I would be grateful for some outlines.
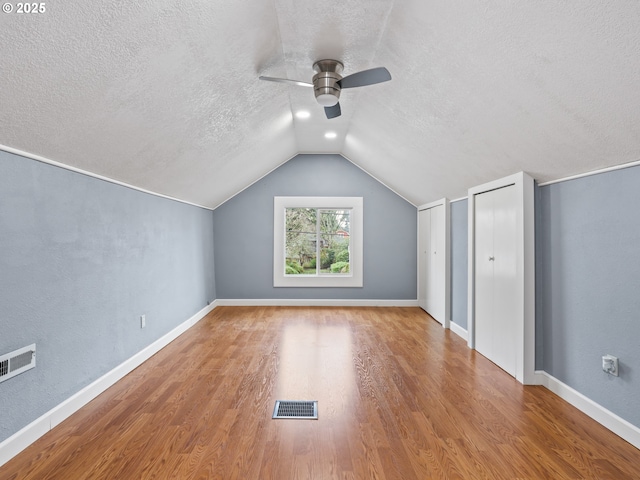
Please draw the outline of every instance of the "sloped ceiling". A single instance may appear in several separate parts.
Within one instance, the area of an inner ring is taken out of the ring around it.
[[[94,2],[67,0],[47,2],[44,14],[0,14],[0,144],[159,193],[213,208],[299,152],[329,152],[342,154],[417,205],[446,196],[453,199],[465,195],[468,188],[524,169],[542,182],[640,159],[640,4],[635,0],[528,1],[336,0],[163,1],[157,0]],[[345,74],[385,65],[394,77],[391,82],[341,92],[342,117],[328,121],[308,88],[258,81],[259,74],[311,81],[313,61],[330,57],[344,62]],[[303,109],[312,113],[309,119],[298,119],[294,114]],[[332,141],[323,137],[328,129],[338,134]]]

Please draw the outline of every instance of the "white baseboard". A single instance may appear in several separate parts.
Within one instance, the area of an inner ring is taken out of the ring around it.
[[[468,331],[462,327],[450,320],[449,325],[450,330],[457,334],[459,336],[466,341],[468,340]]]
[[[363,307],[418,307],[418,300],[395,300],[343,299],[217,299],[217,306],[322,306]]]
[[[300,300],[266,299],[247,300],[239,299],[227,299],[214,301],[187,320],[118,366],[55,407],[10,437],[0,443],[0,467],[42,436],[114,384],[191,327],[218,306],[346,306],[411,307],[418,306],[417,300]],[[544,386],[637,448],[640,448],[640,429],[544,371],[535,371],[536,383]],[[453,322],[449,322],[452,331],[466,340],[469,332]]]
[[[544,386],[563,399],[634,446],[640,449],[640,428],[630,423],[584,395],[544,371],[536,371],[536,376],[540,380],[539,384]]]
[[[82,389],[11,436],[0,443],[0,467],[42,436],[132,371],[183,333],[203,318],[217,306],[217,302],[213,301],[212,303],[175,328],[116,367]]]

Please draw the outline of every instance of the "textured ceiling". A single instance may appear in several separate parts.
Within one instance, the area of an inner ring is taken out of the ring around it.
[[[640,5],[636,0],[524,1],[336,0],[167,1],[157,0],[94,2],[69,0],[47,2],[45,14],[0,14],[0,144],[196,204],[215,207],[299,152],[339,152],[415,204],[465,195],[469,187],[525,169],[540,182],[640,159]],[[345,63],[345,74],[385,65],[394,77],[391,82],[341,92],[342,118],[327,120],[309,89],[257,80],[259,74],[311,81],[313,61],[332,57]],[[293,115],[302,108],[312,115],[303,121]],[[335,140],[324,139],[327,129],[339,134]]]

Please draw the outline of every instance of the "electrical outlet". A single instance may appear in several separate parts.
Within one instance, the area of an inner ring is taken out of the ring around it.
[[[615,376],[619,376],[619,365],[618,358],[614,356],[610,355],[604,355],[602,358],[602,367],[603,371],[611,375]]]
[[[144,314],[140,316],[140,328],[145,328],[146,324],[146,314],[145,316]]]

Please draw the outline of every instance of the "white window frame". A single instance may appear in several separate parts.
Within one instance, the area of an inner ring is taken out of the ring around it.
[[[291,197],[275,196],[274,201],[274,230],[273,281],[274,287],[363,287],[363,197]],[[329,275],[285,275],[285,212],[287,208],[345,209],[350,210],[350,241],[349,274]]]

